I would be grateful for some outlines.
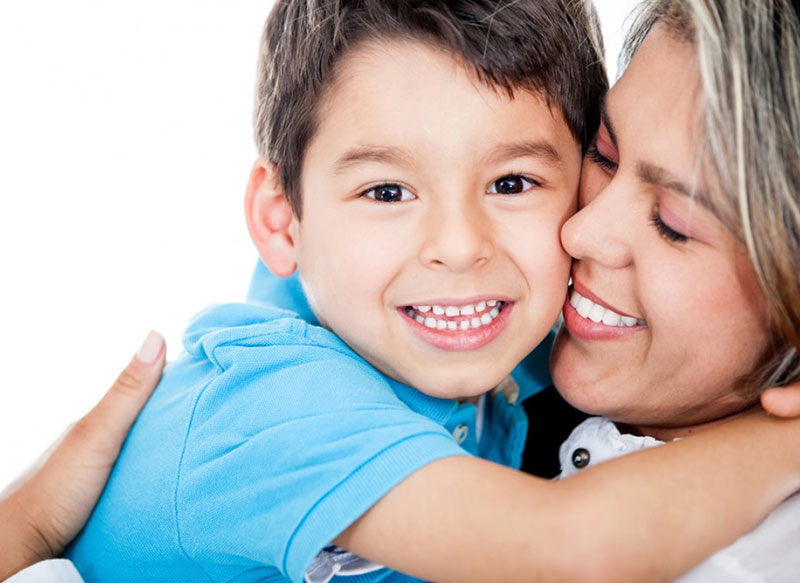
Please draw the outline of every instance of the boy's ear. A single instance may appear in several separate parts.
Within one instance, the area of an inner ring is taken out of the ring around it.
[[[263,261],[270,271],[281,277],[287,277],[293,273],[296,267],[295,245],[289,229],[294,217],[291,207],[284,195],[277,167],[261,156],[255,163],[250,175],[245,196],[245,216],[250,235]]]

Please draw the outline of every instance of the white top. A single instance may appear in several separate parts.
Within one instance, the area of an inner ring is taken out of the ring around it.
[[[678,580],[685,583],[704,582],[756,583],[769,582],[800,582],[800,492],[785,501],[754,529],[714,555]],[[606,418],[596,417],[586,420],[576,428],[560,448],[561,478],[569,476],[581,469],[624,454],[662,444],[656,439],[620,433],[615,424]]]
[[[64,559],[52,559],[39,562],[24,569],[5,581],[5,583],[85,583],[75,568],[71,561]]]

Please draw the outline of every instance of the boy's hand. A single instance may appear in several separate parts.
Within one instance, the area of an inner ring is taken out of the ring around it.
[[[61,436],[29,471],[9,486],[0,497],[0,581],[35,562],[58,556],[85,524],[101,493],[129,430],[160,378],[165,361],[165,342],[159,334],[151,332],[140,349],[109,390],[95,407]]]
[[[800,384],[788,385],[790,386],[767,389],[761,396],[761,403],[763,408],[773,415],[780,417],[800,417]]]

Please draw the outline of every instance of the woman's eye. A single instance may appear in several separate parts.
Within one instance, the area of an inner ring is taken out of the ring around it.
[[[668,241],[682,243],[688,241],[689,237],[669,227],[661,218],[658,205],[656,205],[651,215],[650,222],[661,236]]]
[[[617,164],[602,154],[600,152],[597,147],[596,143],[587,148],[586,157],[592,162],[609,171],[615,171],[617,167]]]
[[[491,183],[486,193],[495,194],[510,195],[523,193],[533,188],[541,186],[541,184],[529,178],[519,175],[508,175],[500,178]]]
[[[403,202],[411,200],[417,197],[406,188],[394,183],[387,183],[371,187],[360,194],[379,202],[385,202],[389,203],[396,202]]]

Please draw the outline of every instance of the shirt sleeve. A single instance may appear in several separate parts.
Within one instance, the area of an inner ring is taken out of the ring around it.
[[[198,396],[181,462],[176,493],[176,517],[183,547],[190,556],[206,563],[223,562],[232,555],[275,566],[292,581],[300,581],[316,555],[394,486],[427,463],[449,456],[466,455],[444,428],[400,402],[383,377],[364,362],[330,347],[289,343],[286,338],[279,347],[253,345],[219,346],[213,353],[221,371]]]

